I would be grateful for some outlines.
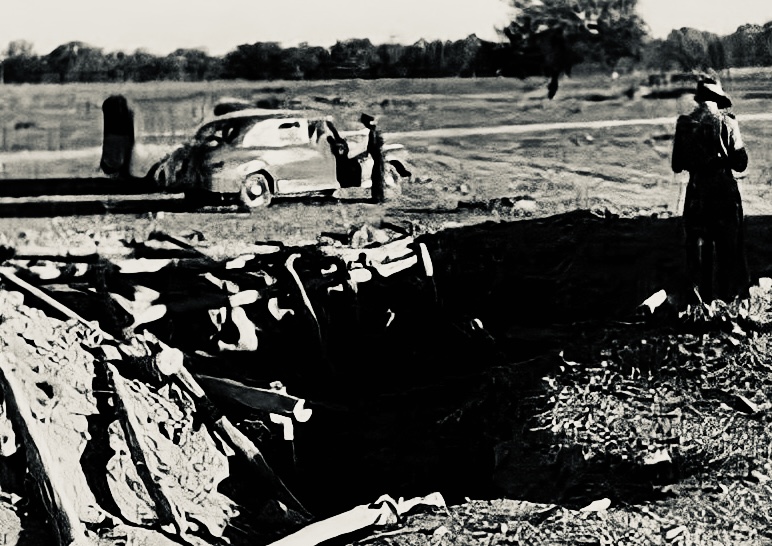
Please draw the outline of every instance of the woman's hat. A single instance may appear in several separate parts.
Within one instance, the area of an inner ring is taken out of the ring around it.
[[[711,101],[716,102],[718,108],[722,109],[727,108],[732,106],[732,102],[730,98],[725,92],[718,81],[712,78],[704,78],[698,81],[695,97],[695,101],[700,102]]]

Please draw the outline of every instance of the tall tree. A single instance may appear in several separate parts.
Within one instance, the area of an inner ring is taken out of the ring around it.
[[[573,66],[589,56],[613,66],[622,57],[639,55],[643,39],[646,34],[644,24],[635,11],[637,0],[509,0],[515,12],[515,18],[503,31],[510,43],[522,76],[529,75],[540,71],[550,77],[548,96],[553,99],[558,89],[560,75],[570,75]]]
[[[727,58],[724,46],[720,38],[715,34],[691,28],[686,27],[672,31],[664,42],[661,51],[665,66],[676,66],[685,71],[689,71],[713,69],[719,70],[727,67]]]
[[[45,61],[49,69],[55,73],[61,83],[72,81],[81,81],[85,82],[106,80],[107,76],[107,64],[101,50],[79,41],[73,41],[59,46],[45,57]]]

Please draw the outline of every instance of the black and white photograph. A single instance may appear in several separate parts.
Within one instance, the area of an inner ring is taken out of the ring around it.
[[[742,546],[772,544],[772,3],[764,0],[136,0],[4,0],[0,22],[0,546]]]

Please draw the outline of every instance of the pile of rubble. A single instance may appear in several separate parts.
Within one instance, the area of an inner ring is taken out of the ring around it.
[[[182,237],[174,237],[161,232],[151,232],[145,241],[132,240],[113,252],[79,256],[63,253],[57,249],[37,249],[37,254],[18,255],[7,263],[15,268],[11,272],[36,287],[45,289],[57,299],[99,320],[107,331],[122,338],[149,327],[166,341],[185,350],[214,354],[226,351],[253,351],[259,348],[261,333],[267,338],[278,330],[310,329],[318,339],[324,335],[324,312],[316,307],[334,299],[342,300],[357,292],[357,287],[375,278],[384,279],[421,264],[430,277],[431,263],[426,247],[404,232],[364,226],[344,236],[324,236],[319,245],[308,247],[287,247],[279,243],[247,245],[239,255],[223,257],[216,248]]]
[[[13,470],[17,473],[29,472],[38,492],[12,488],[23,480],[6,475],[8,494],[20,497],[39,496],[53,524],[53,532],[60,544],[116,543],[174,543],[173,537],[190,544],[211,544],[227,538],[238,544],[249,540],[235,524],[241,507],[217,489],[229,476],[229,457],[240,457],[252,463],[254,476],[243,476],[284,504],[287,521],[298,525],[309,516],[266,465],[257,447],[216,410],[196,381],[184,368],[182,353],[163,344],[148,333],[121,342],[77,320],[62,321],[46,316],[41,310],[23,305],[22,293],[4,291],[0,292],[2,344],[0,351],[0,371],[3,400],[2,428],[6,431],[2,456],[11,457],[17,449],[25,451],[24,463]]]
[[[237,401],[259,414],[267,426],[280,429],[285,440],[293,440],[293,424],[308,421],[312,412],[301,398],[288,395],[283,383],[273,381],[265,389],[216,375],[214,367],[196,376],[189,372],[194,357],[236,353],[253,354],[287,316],[300,315],[314,324],[314,332],[323,345],[325,329],[317,304],[320,294],[356,293],[358,287],[377,277],[384,278],[423,263],[422,275],[432,271],[427,249],[409,236],[367,226],[354,233],[345,244],[329,240],[318,249],[291,249],[279,244],[253,245],[252,252],[221,260],[182,239],[155,232],[146,242],[131,242],[120,256],[70,256],[52,251],[45,256],[11,255],[0,273],[5,290],[0,291],[0,516],[5,542],[14,544],[27,517],[15,505],[40,501],[53,538],[60,544],[173,544],[265,544],[301,528],[299,538],[286,537],[287,544],[321,541],[342,521],[352,530],[390,521],[418,505],[445,506],[440,497],[397,502],[387,497],[351,516],[301,529],[312,517],[271,468],[248,430],[234,424],[212,399]],[[24,485],[28,473],[36,487]]]

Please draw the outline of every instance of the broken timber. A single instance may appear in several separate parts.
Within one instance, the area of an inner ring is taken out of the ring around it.
[[[21,348],[5,354],[0,352],[0,378],[9,412],[27,451],[28,464],[41,492],[46,507],[56,525],[56,533],[60,544],[89,542],[87,527],[109,518],[108,514],[100,509],[89,489],[79,462],[81,456],[67,457],[58,445],[55,451],[49,442],[50,434],[41,429],[39,410],[34,410],[27,402],[33,397],[28,388],[36,388],[34,380],[26,390],[16,377],[18,369],[25,370],[29,362],[22,360],[22,368],[14,367],[9,355],[24,355],[26,344],[18,337]],[[212,427],[213,432],[218,435],[237,453],[248,460],[264,483],[276,491],[276,498],[308,518],[308,513],[272,471],[256,446],[223,416],[217,413],[196,381],[182,365],[182,354],[154,339],[168,357],[155,359],[158,372],[175,379],[194,399]],[[196,531],[183,514],[191,509],[183,510],[170,499],[174,497],[167,484],[158,479],[156,468],[147,460],[154,447],[144,444],[138,431],[142,425],[125,402],[129,399],[126,380],[120,378],[115,365],[107,365],[116,391],[114,399],[136,468],[140,473],[144,486],[153,499],[161,524],[171,523],[180,537],[188,541],[187,531]],[[77,322],[90,333],[89,338],[113,340],[110,336],[46,294],[20,280],[11,272],[3,270],[5,280],[13,280],[17,287],[41,300],[61,313]],[[211,523],[210,532],[216,536],[223,529],[223,523]],[[87,434],[85,424],[70,431],[76,434]],[[169,364],[169,352],[180,357],[171,359],[179,364]],[[13,343],[17,336],[11,336],[7,338]],[[115,351],[105,350],[105,356],[109,353],[115,355]],[[207,520],[203,514],[197,521]],[[168,541],[158,537],[163,544]]]

